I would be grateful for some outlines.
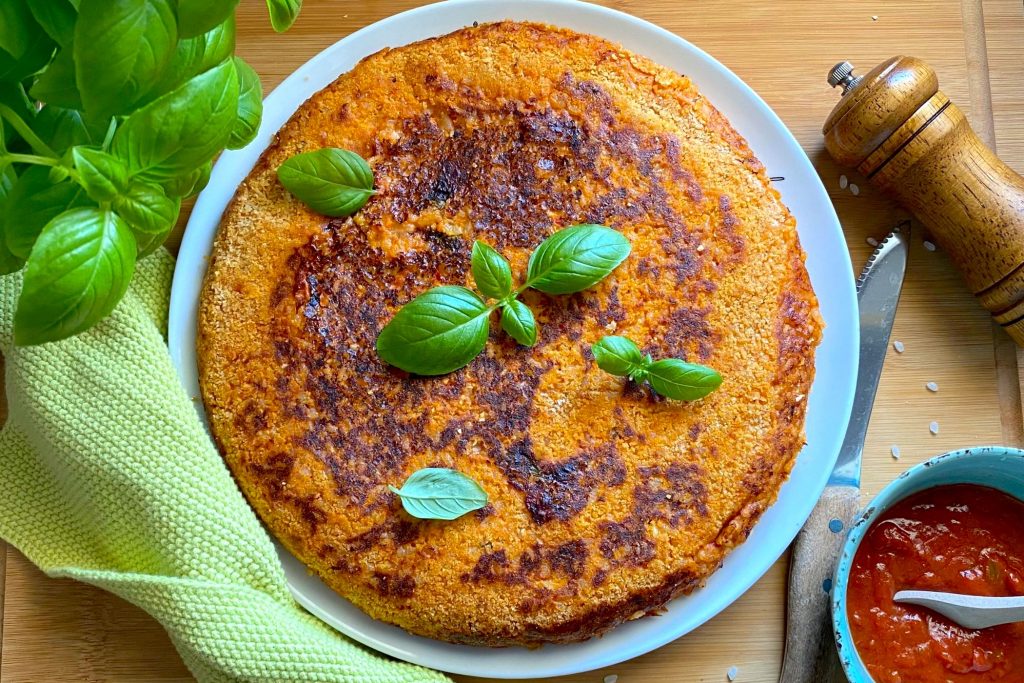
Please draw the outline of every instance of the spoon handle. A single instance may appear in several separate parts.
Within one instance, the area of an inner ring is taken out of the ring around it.
[[[943,615],[962,626],[972,629],[980,629],[1003,624],[1024,621],[1024,596],[998,597],[980,596],[930,591],[905,590],[895,593],[894,601],[914,604],[928,608]]]

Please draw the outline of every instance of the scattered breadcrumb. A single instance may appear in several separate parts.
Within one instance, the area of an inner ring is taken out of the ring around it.
[[[897,340],[893,342],[893,346],[894,350],[898,353],[903,353],[905,349],[903,342]]]
[[[872,21],[876,21],[879,19],[878,15],[872,15],[871,17]]]
[[[739,671],[736,666],[732,666],[727,672],[727,677],[728,681],[735,681],[738,675]]]
[[[926,384],[926,388],[931,392],[938,392],[939,388],[937,383],[933,381],[931,381]]]
[[[900,449],[898,445],[892,445],[890,450],[893,458],[898,460],[900,457]]]
[[[859,195],[860,191],[858,185],[854,184],[850,184],[849,187],[850,192],[854,195]]]
[[[616,683],[619,677],[615,674],[609,674],[603,678],[604,683]]]
[[[879,241],[873,237],[869,237],[865,239],[867,243],[868,244],[873,247],[877,247],[879,245]]]
[[[936,421],[932,421],[929,425],[929,430],[932,435],[937,435],[939,432],[939,423]]]
[[[840,189],[847,189],[849,183],[848,178],[844,173],[839,179],[839,185]]]
[[[930,241],[924,239],[923,244],[925,249],[932,252],[936,251],[936,245]]]

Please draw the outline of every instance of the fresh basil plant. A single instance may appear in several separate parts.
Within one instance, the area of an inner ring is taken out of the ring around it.
[[[637,383],[647,382],[656,393],[671,399],[689,401],[700,399],[714,391],[721,385],[723,378],[717,371],[709,367],[674,358],[668,358],[655,361],[650,354],[645,354],[631,339],[620,336],[606,336],[590,347],[598,367],[613,375],[624,376]]]
[[[501,309],[501,328],[523,346],[533,346],[537,339],[537,327],[532,311],[517,297],[528,288],[554,294],[569,294],[589,288],[610,274],[630,253],[630,243],[621,233],[602,225],[584,224],[560,230],[542,242],[530,257],[525,282],[513,291],[511,267],[507,260],[491,247],[478,241],[474,245],[471,258],[471,270],[477,288],[490,302],[463,286],[438,286],[418,296],[401,308],[379,334],[376,344],[377,353],[385,362],[408,372],[423,375],[445,374],[467,365],[484,349],[489,332],[489,320],[492,312]]]
[[[24,283],[15,314],[15,342],[22,345],[65,339],[90,327],[111,312],[128,287],[137,260],[159,248],[176,223],[182,200],[199,192],[207,183],[213,158],[224,148],[239,148],[254,139],[262,113],[262,88],[254,69],[234,55],[236,0],[3,0],[0,15],[0,275],[25,269]],[[297,16],[302,0],[266,0],[275,30],[285,30]]]

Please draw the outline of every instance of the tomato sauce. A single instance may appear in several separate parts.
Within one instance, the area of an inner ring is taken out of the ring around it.
[[[861,542],[851,568],[847,596],[848,616],[857,653],[877,683],[976,683],[988,681],[1024,682],[1024,624],[1018,623],[977,630],[965,629],[926,608],[892,602],[895,592],[905,589],[932,590],[987,596],[1024,595],[1024,503],[995,489],[974,485],[948,485],[922,491],[897,503],[872,525]]]

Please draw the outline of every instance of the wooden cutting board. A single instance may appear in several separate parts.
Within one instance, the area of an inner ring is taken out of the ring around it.
[[[602,3],[658,24],[697,44],[734,70],[772,106],[798,138],[818,170],[845,228],[854,266],[858,271],[871,249],[866,238],[880,238],[905,215],[853,173],[845,173],[861,190],[859,197],[839,187],[840,170],[823,150],[820,128],[838,96],[824,83],[827,69],[842,58],[854,61],[862,73],[889,56],[909,53],[934,65],[945,92],[961,105],[983,137],[993,136],[1003,159],[1024,173],[1024,87],[1019,73],[1024,43],[1024,8],[1019,0],[849,0],[841,5],[797,0],[701,0],[609,0]],[[995,443],[1022,446],[1019,353],[970,297],[943,254],[922,247],[922,231],[916,225],[909,272],[894,331],[906,350],[887,359],[865,450],[864,497],[874,494],[902,470],[940,452],[964,446]],[[0,678],[5,683],[36,681],[185,681],[192,680],[161,628],[144,613],[115,597],[84,585],[47,579],[16,551],[0,547],[0,597],[3,606]],[[620,682],[726,681],[730,666],[738,669],[737,682],[776,682],[782,653],[786,564],[784,557],[743,598],[698,631],[634,661],[563,680],[595,683],[614,673]],[[325,47],[358,28],[421,3],[414,0],[307,0],[299,21],[286,36],[272,33],[261,0],[243,0],[239,8],[238,53],[256,66],[266,90]],[[937,394],[925,389],[928,381],[939,383]],[[932,420],[940,424],[937,436],[928,431]],[[898,462],[889,452],[894,444],[901,450]]]

